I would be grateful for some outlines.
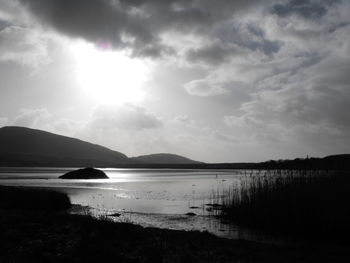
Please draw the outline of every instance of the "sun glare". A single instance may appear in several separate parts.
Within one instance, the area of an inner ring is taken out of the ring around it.
[[[73,47],[73,52],[76,59],[76,74],[77,80],[84,92],[101,103],[123,103],[127,102],[136,103],[143,99],[144,93],[141,89],[143,84],[146,80],[148,71],[146,65],[141,60],[129,57],[123,53],[109,50],[100,50],[94,47],[94,45],[85,43],[81,43]]]

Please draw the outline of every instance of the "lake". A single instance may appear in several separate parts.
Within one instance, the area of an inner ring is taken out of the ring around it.
[[[106,168],[102,169],[110,179],[88,180],[66,180],[57,178],[61,175],[76,168],[14,168],[0,167],[0,184],[4,185],[49,188],[66,193],[73,204],[79,205],[72,209],[72,213],[88,213],[96,216],[118,214],[118,216],[108,216],[113,220],[119,222],[129,222],[149,227],[155,227],[173,229],[207,231],[219,236],[237,239],[266,240],[266,236],[257,235],[249,230],[221,220],[214,216],[215,212],[210,205],[214,203],[213,197],[222,195],[225,188],[231,187],[238,182],[245,172],[241,170],[209,170],[187,169],[124,169]]]

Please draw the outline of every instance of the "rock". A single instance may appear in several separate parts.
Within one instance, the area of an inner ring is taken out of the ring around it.
[[[101,170],[96,169],[92,168],[83,168],[85,169],[80,169],[73,171],[71,171],[59,177],[59,178],[64,179],[108,179],[109,177]]]
[[[190,212],[185,214],[188,216],[196,216],[196,214],[192,212]]]
[[[119,213],[116,213],[112,214],[108,215],[108,216],[115,217],[119,217],[122,215]]]

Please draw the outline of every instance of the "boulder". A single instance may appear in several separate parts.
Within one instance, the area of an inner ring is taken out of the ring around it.
[[[59,178],[64,179],[108,179],[109,177],[101,170],[96,169],[92,168],[83,168],[85,169],[80,169],[72,171],[69,172],[59,177]]]

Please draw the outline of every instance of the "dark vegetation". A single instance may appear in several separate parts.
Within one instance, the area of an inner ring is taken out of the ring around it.
[[[110,178],[101,170],[92,168],[82,168],[84,169],[80,169],[68,172],[58,178],[65,179],[106,179]]]
[[[70,208],[71,204],[69,198],[65,194],[58,192],[42,189],[41,190],[29,188],[19,187],[14,187],[0,186],[0,209],[10,209],[33,210],[44,210],[51,211],[64,210]]]
[[[286,169],[291,170],[326,170],[330,171],[334,170],[341,171],[350,171],[350,154],[341,154],[335,155],[327,156],[323,158],[297,158],[293,160],[272,160],[256,164],[255,169],[259,169],[286,170]]]
[[[286,234],[291,234],[299,237],[315,239],[326,239],[334,241],[349,242],[350,228],[350,207],[349,203],[350,187],[350,173],[344,172],[335,172],[315,171],[306,170],[302,171],[298,170],[273,170],[245,176],[239,185],[231,186],[222,196],[221,202],[223,206],[222,215],[238,223],[259,229]]]
[[[348,258],[348,248],[343,246],[318,245],[294,246],[283,246],[271,245],[239,240],[229,240],[216,237],[207,233],[168,230],[143,227],[125,223],[114,223],[108,220],[98,220],[89,216],[81,216],[62,213],[61,208],[52,198],[56,193],[44,190],[28,190],[23,188],[1,187],[0,190],[2,198],[1,203],[5,200],[28,198],[36,203],[40,200],[47,206],[33,209],[23,206],[23,202],[14,203],[10,206],[0,206],[0,262],[97,262],[150,262],[154,263],[165,262],[301,262],[346,262]],[[49,211],[44,207],[53,207]]]

